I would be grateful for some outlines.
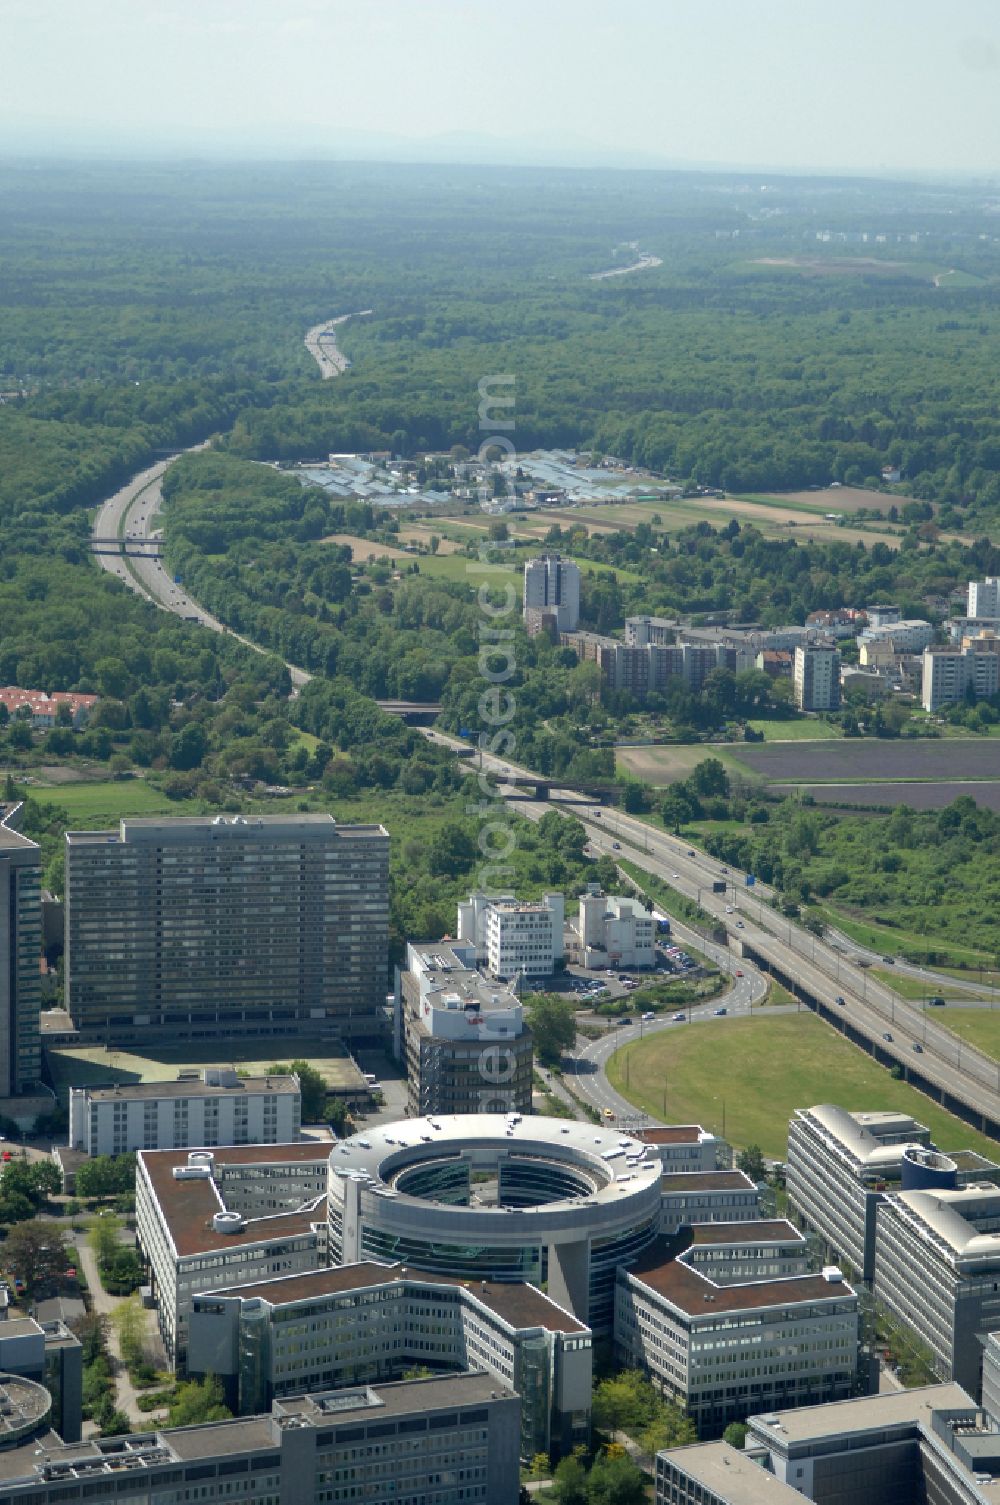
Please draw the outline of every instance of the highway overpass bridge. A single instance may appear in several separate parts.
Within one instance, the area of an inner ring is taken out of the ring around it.
[[[117,555],[158,559],[162,557],[162,542],[159,538],[118,536],[105,538],[91,536],[91,551],[96,554]]]

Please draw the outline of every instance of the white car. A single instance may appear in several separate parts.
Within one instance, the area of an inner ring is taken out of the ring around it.
[[[651,1010],[643,1013],[641,1017],[643,1022],[649,1022],[655,1019],[655,1015]]]

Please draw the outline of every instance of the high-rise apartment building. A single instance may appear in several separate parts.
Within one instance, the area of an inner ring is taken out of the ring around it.
[[[118,831],[71,832],[66,835],[66,1001],[75,1025],[86,1037],[123,1042],[149,1037],[206,1038],[237,1032],[279,1036],[331,1033],[351,1039],[375,1034],[385,1000],[388,962],[388,833],[379,825],[342,826],[327,814],[255,817],[229,816],[122,820]]]
[[[541,621],[545,615],[552,615],[557,632],[574,631],[579,624],[580,608],[580,571],[577,564],[556,554],[540,556],[527,562],[524,571],[523,602],[525,618],[530,628],[532,612],[538,614],[537,620]]]
[[[834,646],[822,644],[804,644],[794,649],[793,678],[796,705],[803,711],[825,711],[838,709],[840,704],[840,685],[839,681],[840,653]]]
[[[41,932],[40,848],[13,828],[18,807],[6,811],[0,806],[0,1096],[14,1096],[30,1092],[40,1081],[40,978]]]
[[[970,644],[960,649],[929,647],[924,650],[922,662],[922,688],[921,701],[925,711],[934,712],[943,705],[961,701],[970,693],[976,699],[994,696],[1000,687],[1000,656],[995,652],[991,638],[969,640]]]
[[[987,577],[982,581],[968,581],[967,615],[971,618],[1000,618],[1000,577]]]

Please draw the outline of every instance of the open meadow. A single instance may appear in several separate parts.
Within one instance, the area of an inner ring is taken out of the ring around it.
[[[785,1016],[743,1019],[708,1020],[667,1029],[623,1047],[609,1061],[608,1076],[614,1088],[640,1109],[661,1121],[666,1091],[666,1118],[673,1123],[698,1123],[724,1137],[737,1148],[757,1143],[768,1158],[785,1159],[788,1122],[796,1108],[831,1102],[848,1110],[898,1109],[930,1127],[935,1141],[943,1149],[970,1147],[993,1158],[999,1148],[994,1141],[972,1130],[907,1083],[895,1080],[888,1071],[809,1012],[803,1011]]]

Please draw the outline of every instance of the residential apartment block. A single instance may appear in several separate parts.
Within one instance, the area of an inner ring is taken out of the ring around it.
[[[222,1380],[230,1406],[239,1414],[265,1411],[275,1399],[306,1390],[342,1388],[399,1378],[409,1367],[484,1370],[521,1397],[520,1456],[529,1460],[539,1453],[562,1455],[589,1441],[593,1345],[589,1329],[531,1285],[460,1281],[421,1275],[402,1266],[367,1262],[196,1296],[191,1314],[187,1367],[189,1374],[214,1374]]]
[[[536,631],[549,617],[556,632],[575,631],[579,624],[580,610],[580,570],[576,563],[557,555],[544,554],[527,562],[524,567],[523,598],[524,615],[530,632],[534,624]]]
[[[571,956],[574,961],[588,968],[603,969],[608,967],[645,968],[654,966],[656,957],[655,949],[656,925],[651,912],[638,899],[605,895],[597,885],[590,885],[580,897],[578,917],[569,923]]]
[[[840,654],[834,645],[811,643],[795,647],[793,662],[793,682],[796,705],[803,711],[829,711],[838,709],[840,704]]]
[[[876,1297],[912,1327],[932,1353],[941,1379],[954,1379],[975,1397],[980,1393],[984,1335],[1000,1331],[1000,1187],[988,1182],[957,1187],[936,1186],[926,1190],[904,1190],[887,1196],[878,1208],[874,1287]]]
[[[99,1505],[120,1501],[135,1505],[174,1505],[187,1500],[213,1505],[419,1505],[516,1505],[518,1494],[519,1399],[491,1374],[463,1374],[351,1390],[294,1396],[273,1403],[270,1413],[222,1422],[68,1443],[45,1431],[43,1417],[33,1426],[7,1427],[0,1443],[0,1498],[8,1505],[54,1505],[83,1500]],[[8,1382],[21,1388],[10,1404],[24,1404],[27,1381]]]
[[[967,616],[973,619],[1000,619],[1000,577],[987,577],[982,581],[968,581]]]
[[[867,642],[891,642],[895,653],[921,652],[934,641],[935,631],[931,623],[923,619],[897,619],[887,622],[873,623],[869,616],[869,624],[859,635],[857,640],[859,644]]]
[[[809,1404],[848,1397],[856,1386],[858,1369],[858,1314],[856,1294],[834,1266],[819,1275],[808,1273],[805,1240],[789,1222],[781,1221],[699,1225],[649,1247],[631,1267],[619,1269],[614,1328],[616,1353],[624,1364],[643,1368],[691,1414],[701,1436],[719,1435],[730,1421],[743,1419],[756,1407]]]
[[[41,995],[40,972],[42,936],[40,869],[40,847],[15,830],[21,806],[0,807],[0,1097],[11,1097],[31,1092],[41,1080],[40,1019]]]
[[[972,638],[960,649],[949,647],[928,647],[923,652],[921,704],[926,711],[932,712],[947,704],[963,701],[970,694],[975,700],[995,696],[1000,690],[1000,657],[991,638]]]
[[[562,894],[546,894],[539,902],[519,901],[512,895],[489,896],[474,892],[469,900],[458,905],[458,937],[460,942],[476,946],[476,958],[484,962],[490,975],[503,980],[512,980],[520,975],[541,977],[552,975],[556,961],[564,958],[564,899]]]
[[[388,835],[381,826],[341,826],[328,814],[255,817],[229,816],[122,820],[117,831],[69,832],[66,837],[66,966],[68,1010],[82,1035],[114,1044],[149,1038],[212,1038],[234,1032],[278,1036],[327,1033],[350,1038],[372,1036],[380,1030],[388,970]]]
[[[272,1146],[234,1146],[212,1151],[163,1150],[138,1153],[136,1173],[136,1228],[138,1248],[148,1264],[161,1335],[170,1361],[183,1368],[186,1360],[188,1318],[194,1293],[313,1270],[326,1262],[326,1192],[330,1142],[308,1141]]]
[[[406,1062],[410,1115],[531,1111],[533,1043],[520,1000],[502,983],[485,978],[476,966],[477,948],[472,941],[407,946],[406,968],[397,971],[395,998],[396,1055]]]
[[[123,1083],[69,1089],[69,1146],[90,1155],[115,1155],[140,1150],[295,1142],[301,1129],[301,1091],[296,1075],[277,1075],[255,1078],[239,1076],[233,1067],[217,1067],[183,1075],[175,1082]]]

